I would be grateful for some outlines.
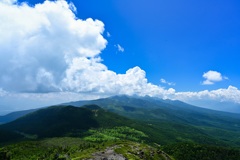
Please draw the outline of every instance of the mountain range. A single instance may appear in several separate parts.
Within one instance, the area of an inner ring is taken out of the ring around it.
[[[53,127],[57,127],[54,124],[61,123],[61,120],[66,121],[66,117],[71,115],[72,119],[75,112],[69,114],[67,110],[63,112],[67,114],[59,117],[51,114],[56,114],[61,111],[67,106],[71,106],[77,111],[81,112],[85,111],[83,106],[90,105],[97,105],[107,113],[116,114],[113,118],[119,115],[136,121],[141,121],[145,123],[148,123],[155,127],[156,125],[156,130],[162,128],[162,130],[168,130],[169,134],[167,135],[175,135],[169,130],[175,130],[180,133],[182,133],[181,129],[185,128],[185,134],[190,130],[192,130],[198,134],[202,133],[214,139],[217,138],[228,143],[239,143],[238,135],[240,132],[240,114],[236,114],[211,110],[190,105],[180,101],[166,100],[148,97],[133,97],[122,95],[124,96],[117,96],[101,99],[86,101],[81,101],[71,102],[38,110],[29,110],[16,112],[0,117],[0,122],[5,123],[10,122],[8,126],[11,124],[15,130],[24,125],[23,121],[34,124],[29,124],[20,132],[26,132],[25,129],[29,129],[33,126],[39,126],[38,131],[45,130],[41,127],[53,121]],[[81,120],[82,116],[77,114],[81,123],[78,125],[84,126],[84,124],[91,121],[85,117]],[[69,122],[68,126],[74,122],[74,118]],[[51,117],[47,117],[47,115],[51,115]],[[194,135],[189,136],[194,138]],[[181,139],[179,136],[177,139]],[[64,128],[69,129],[65,127]]]
[[[210,146],[225,147],[240,147],[240,114],[236,114],[206,109],[195,106],[176,100],[166,100],[149,97],[136,97],[122,95],[101,99],[86,101],[82,101],[70,102],[63,104],[43,108],[36,110],[29,110],[16,112],[0,117],[0,134],[5,138],[0,138],[0,144],[13,143],[28,139],[40,140],[41,139],[59,137],[79,137],[83,139],[98,142],[108,141],[125,140],[140,142],[152,145],[168,146],[169,144],[191,143],[186,146],[198,144]],[[166,146],[165,150],[172,154],[177,154]],[[236,154],[239,154],[237,149]],[[175,145],[180,147],[182,145]],[[222,149],[227,152],[228,150]]]
[[[221,111],[233,113],[240,113],[240,104],[235,102],[230,101],[226,101],[210,100],[191,100],[193,101],[189,101],[189,103],[194,104],[197,106],[201,106],[200,107],[209,109]]]

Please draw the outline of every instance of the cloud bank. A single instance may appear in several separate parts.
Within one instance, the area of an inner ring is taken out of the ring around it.
[[[240,104],[240,90],[237,88],[233,86],[229,86],[227,89],[223,89],[211,90],[213,91],[206,90],[198,92],[179,92],[175,93],[175,98],[178,99],[182,100],[187,102],[197,100],[214,100],[219,102],[223,102],[226,101],[238,103]]]
[[[163,98],[170,98],[184,100],[191,98],[213,98],[231,100],[240,103],[240,91],[231,85],[228,89],[221,89],[214,91],[190,92],[177,92],[172,88],[166,89],[148,82],[145,71],[138,66],[128,69],[125,74],[118,74],[110,70],[102,63],[101,52],[107,47],[107,40],[103,37],[104,29],[104,23],[99,20],[94,20],[90,18],[85,20],[79,19],[75,14],[76,9],[72,3],[68,3],[64,0],[54,1],[46,1],[42,3],[31,6],[25,3],[20,4],[13,0],[0,0],[0,51],[0,57],[1,61],[0,66],[0,99],[10,99],[18,97],[24,100],[36,100],[36,103],[46,101],[47,104],[58,102],[70,101],[74,100],[99,98],[118,94],[137,95],[143,96],[148,95]],[[209,71],[202,76],[206,79],[202,84],[212,84],[225,78],[221,74],[215,71]],[[119,45],[117,47],[119,51],[123,52],[124,48]],[[170,83],[163,80],[162,83]]]

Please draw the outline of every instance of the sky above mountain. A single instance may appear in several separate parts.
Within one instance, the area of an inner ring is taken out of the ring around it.
[[[3,112],[41,106],[82,99],[92,99],[120,94],[148,96],[155,96],[161,98],[179,99],[188,102],[213,100],[240,103],[240,93],[239,89],[240,76],[239,72],[240,66],[239,60],[240,56],[240,2],[236,0],[229,1],[225,0],[218,1],[206,0],[195,2],[188,0],[181,1],[173,0],[166,1],[156,0],[135,0],[131,1],[123,0],[105,0],[104,2],[96,0],[50,1],[31,1],[0,0],[0,85],[0,106]]]

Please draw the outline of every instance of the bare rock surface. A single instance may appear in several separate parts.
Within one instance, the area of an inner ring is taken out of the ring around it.
[[[128,159],[122,156],[124,155],[118,154],[113,150],[118,146],[112,146],[114,147],[109,147],[107,148],[103,151],[97,152],[91,155],[95,158],[89,159],[92,160],[126,160]]]

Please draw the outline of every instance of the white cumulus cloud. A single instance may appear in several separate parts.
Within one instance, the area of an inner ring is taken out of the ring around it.
[[[0,83],[2,88],[6,90],[22,92],[22,91],[31,92],[37,92],[39,88],[52,88],[54,91],[61,90],[61,86],[59,85],[66,76],[66,71],[73,63],[76,57],[84,61],[79,61],[79,65],[83,64],[85,59],[91,59],[93,62],[96,57],[98,58],[102,50],[106,47],[107,41],[103,38],[102,34],[104,30],[104,25],[101,21],[92,19],[82,20],[76,17],[72,9],[74,4],[69,4],[65,1],[61,0],[62,1],[46,1],[42,4],[38,4],[32,7],[25,4],[13,4],[0,2],[0,19],[1,23],[0,28],[0,57],[1,61],[0,66]]]
[[[8,92],[31,93],[69,92],[89,94],[102,94],[102,96],[119,94],[158,95],[172,94],[176,91],[174,89],[166,90],[158,86],[152,84],[148,82],[145,71],[138,66],[128,69],[125,74],[117,74],[113,71],[109,70],[102,62],[100,55],[102,50],[106,47],[107,41],[103,36],[104,28],[103,22],[89,18],[85,20],[79,19],[75,14],[76,9],[72,3],[70,4],[63,0],[57,1],[46,1],[42,3],[31,6],[25,3],[20,4],[16,3],[7,3],[0,1],[0,20],[2,25],[0,25],[0,58],[2,62],[0,65],[0,87]],[[124,48],[118,44],[117,47],[119,51],[123,52]]]
[[[202,84],[205,85],[211,85],[215,83],[216,82],[222,81],[224,79],[228,79],[227,77],[223,77],[221,73],[219,72],[210,70],[210,71],[207,72],[203,74],[203,78],[205,78],[205,79]]]
[[[12,4],[18,1],[16,0],[1,0],[2,3],[8,4]]]

